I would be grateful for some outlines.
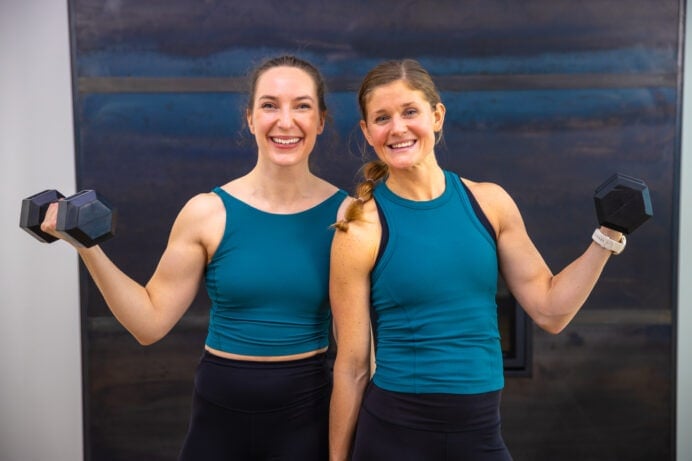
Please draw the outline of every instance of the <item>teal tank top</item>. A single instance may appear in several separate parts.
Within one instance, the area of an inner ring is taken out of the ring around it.
[[[214,349],[237,354],[262,356],[295,354],[319,349],[328,346],[331,315],[328,293],[329,261],[333,231],[329,226],[336,221],[337,209],[348,194],[341,190],[313,208],[294,214],[275,214],[261,211],[239,200],[218,187],[213,190],[222,200],[226,210],[226,226],[221,242],[206,270],[205,284],[211,303],[210,317],[206,344]]]
[[[487,220],[457,175],[445,170],[446,187],[443,195],[430,201],[413,201],[397,196],[383,182],[375,188],[374,197],[383,221],[383,231],[386,241],[371,275],[371,301],[374,334],[376,339],[376,370],[373,380],[378,387],[395,392],[420,393],[474,394],[498,390],[504,386],[503,365],[495,296],[497,291],[498,269],[495,236],[489,232]]]

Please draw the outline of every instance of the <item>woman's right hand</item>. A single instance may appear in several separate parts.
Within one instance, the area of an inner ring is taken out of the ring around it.
[[[48,207],[44,218],[40,226],[41,230],[42,231],[56,238],[70,242],[64,238],[64,235],[56,230],[57,226],[57,220],[59,204],[58,202],[52,202]]]

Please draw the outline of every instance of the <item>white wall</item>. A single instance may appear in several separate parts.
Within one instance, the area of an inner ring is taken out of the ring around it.
[[[73,193],[75,188],[73,134],[67,2],[52,0],[0,0],[0,461],[75,461],[83,459],[80,338],[77,259],[75,251],[63,243],[50,245],[40,243],[18,228],[21,199],[46,188],[57,188],[65,194]]]
[[[678,340],[677,383],[677,461],[692,461],[692,389],[692,282],[692,243],[690,239],[692,232],[692,71],[684,72],[683,111],[681,166],[681,196],[680,205],[678,299],[678,325],[677,334]],[[685,54],[684,59],[688,69],[692,69],[692,18],[688,12],[686,19]],[[686,9],[691,6],[686,1]]]

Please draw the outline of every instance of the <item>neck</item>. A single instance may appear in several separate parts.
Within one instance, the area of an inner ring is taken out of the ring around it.
[[[295,208],[302,208],[304,202],[311,200],[315,193],[319,180],[305,166],[264,168],[258,165],[245,176],[248,193],[258,202],[263,203],[269,209],[290,211]]]
[[[386,183],[391,191],[403,198],[416,201],[427,201],[432,200],[442,195],[445,191],[446,183],[443,170],[439,166],[435,165],[435,167],[430,169],[390,170]]]

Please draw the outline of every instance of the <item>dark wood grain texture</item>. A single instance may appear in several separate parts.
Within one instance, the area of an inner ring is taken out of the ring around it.
[[[178,210],[190,198],[249,170],[255,161],[254,142],[241,123],[247,70],[267,55],[290,51],[312,60],[323,70],[331,90],[328,99],[332,120],[313,157],[315,171],[350,192],[364,155],[354,91],[366,70],[383,58],[415,57],[434,74],[448,108],[443,141],[436,150],[441,165],[471,179],[498,182],[510,192],[521,209],[529,232],[550,266],[557,271],[585,249],[596,223],[592,197],[594,189],[615,171],[643,178],[650,187],[655,216],[630,237],[626,252],[611,260],[584,310],[562,334],[553,337],[533,327],[532,369],[529,377],[508,377],[503,395],[503,434],[516,460],[664,460],[672,458],[674,397],[673,338],[675,260],[674,233],[679,153],[680,72],[679,1],[655,0],[557,2],[546,0],[515,2],[492,0],[303,2],[191,0],[106,1],[70,0],[75,96],[78,187],[99,189],[121,212],[117,237],[102,246],[123,270],[144,284],[155,268]],[[110,315],[91,279],[82,271],[86,459],[95,460],[174,460],[186,430],[194,369],[203,347],[209,305],[203,292],[170,335],[148,349],[138,345]]]

